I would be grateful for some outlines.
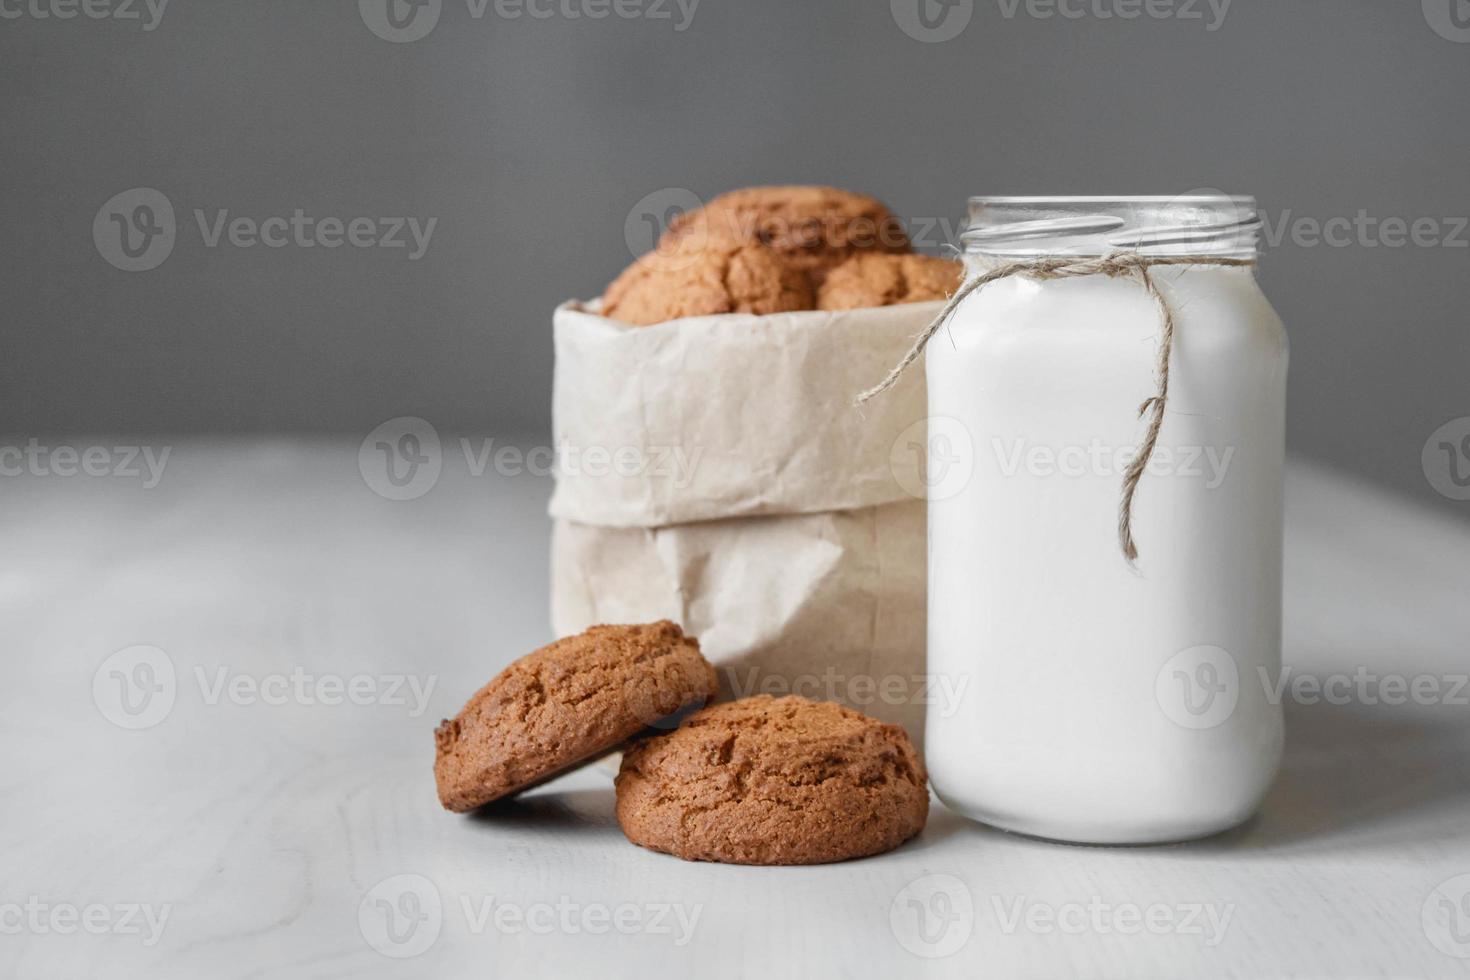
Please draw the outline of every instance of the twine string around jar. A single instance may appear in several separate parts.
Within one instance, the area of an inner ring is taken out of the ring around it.
[[[1154,267],[1207,265],[1237,267],[1254,265],[1256,260],[1203,255],[1148,256],[1132,251],[1119,251],[1096,257],[1049,256],[1003,263],[971,274],[916,339],[909,350],[878,384],[858,395],[858,406],[893,387],[901,376],[921,356],[930,341],[967,297],[993,282],[1015,276],[1045,281],[1098,275],[1136,278],[1159,308],[1161,323],[1156,365],[1157,391],[1139,406],[1138,418],[1150,417],[1144,439],[1125,472],[1118,513],[1118,539],[1123,555],[1131,565],[1137,562],[1138,552],[1132,529],[1134,498],[1139,484],[1154,453],[1162,427],[1169,392],[1170,362],[1175,333],[1175,312],[1149,271]]]

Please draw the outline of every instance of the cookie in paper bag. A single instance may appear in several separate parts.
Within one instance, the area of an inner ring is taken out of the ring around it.
[[[657,249],[640,258],[609,286],[602,300],[602,315],[630,324],[645,326],[687,317],[734,313],[765,315],[814,308],[814,289],[806,274],[784,262],[776,251],[758,242],[730,237],[711,239],[695,236],[671,239],[666,236]]]
[[[829,270],[856,254],[912,252],[911,242],[900,220],[877,198],[824,186],[770,186],[736,190],[717,196],[705,206],[672,220],[667,237],[693,240],[727,238],[758,241],[772,248],[788,266],[808,272],[818,283]]]
[[[939,300],[944,300],[958,289],[963,280],[964,264],[955,260],[916,254],[900,255],[866,253],[853,256],[830,272],[818,291],[817,308],[823,310],[846,310]]]

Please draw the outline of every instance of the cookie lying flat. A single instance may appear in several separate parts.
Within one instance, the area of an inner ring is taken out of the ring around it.
[[[959,261],[924,255],[894,255],[866,253],[855,255],[829,273],[818,292],[817,308],[821,310],[846,310],[945,299],[960,287],[963,277],[963,266]]]
[[[440,800],[445,808],[460,813],[522,790],[608,751],[649,726],[687,707],[705,704],[718,690],[714,669],[700,653],[698,642],[669,621],[649,625],[593,627],[582,634],[557,641],[514,662],[474,695],[455,719],[444,721],[436,731],[435,777]]]
[[[618,820],[629,841],[688,860],[767,865],[815,864],[845,860],[889,851],[920,832],[927,818],[929,802],[923,763],[903,730],[830,702],[814,702],[798,697],[760,696],[706,708],[690,716],[675,732],[638,742],[626,750],[616,783]]]

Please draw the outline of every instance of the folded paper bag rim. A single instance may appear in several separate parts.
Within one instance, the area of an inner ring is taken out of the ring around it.
[[[633,326],[599,315],[597,304],[569,301],[556,308],[554,319],[553,435],[557,458],[556,487],[548,510],[555,518],[608,527],[653,527],[737,517],[847,510],[915,499],[904,487],[920,486],[921,454],[911,451],[915,439],[921,444],[927,408],[923,371],[911,371],[884,397],[857,409],[852,398],[888,370],[943,303],[938,301],[845,311],[806,311],[768,315],[728,314],[686,318],[651,326]]]

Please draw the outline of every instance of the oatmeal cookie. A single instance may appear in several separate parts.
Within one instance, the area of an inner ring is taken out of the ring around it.
[[[894,848],[919,833],[927,819],[929,800],[923,763],[904,730],[835,704],[796,697],[759,696],[706,708],[692,715],[674,732],[638,742],[626,750],[616,783],[618,820],[630,842],[685,859],[759,865],[817,864],[874,855]]]
[[[700,652],[698,642],[670,621],[646,625],[595,626],[583,633],[557,641],[515,661],[475,694],[455,719],[444,721],[435,732],[436,754],[434,769],[439,799],[446,809],[462,813],[534,785],[614,748],[642,730],[687,707],[705,704],[717,691],[716,673]]]

